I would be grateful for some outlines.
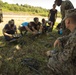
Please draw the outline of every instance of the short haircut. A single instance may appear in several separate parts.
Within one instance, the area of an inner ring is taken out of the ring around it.
[[[76,16],[71,16],[73,17],[70,17],[72,21],[73,24],[76,24]]]
[[[76,9],[69,9],[71,10],[67,10],[67,11],[63,20],[63,21],[68,18],[71,18],[72,22],[72,23],[76,24]]]
[[[35,23],[37,19],[38,21],[38,17],[35,17],[34,19]]]
[[[56,4],[53,4],[53,6],[56,6]]]
[[[11,20],[7,22],[9,23],[7,24],[11,24]]]
[[[11,19],[11,21],[14,21],[14,19]]]
[[[42,21],[43,22],[46,20],[43,18]]]

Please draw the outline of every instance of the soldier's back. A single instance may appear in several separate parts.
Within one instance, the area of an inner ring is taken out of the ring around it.
[[[67,10],[72,9],[74,8],[73,4],[68,0],[64,1],[63,1],[61,5],[61,10],[62,20],[65,16],[65,14]]]

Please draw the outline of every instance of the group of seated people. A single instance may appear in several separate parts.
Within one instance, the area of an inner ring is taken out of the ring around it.
[[[25,33],[28,31],[34,35],[38,34],[39,33],[46,33],[44,32],[48,31],[48,29],[52,27],[52,22],[49,22],[44,19],[43,17],[42,22],[42,23],[38,21],[40,20],[36,17],[35,17],[33,22],[23,22],[19,27],[20,32],[23,36],[22,32],[25,31],[27,31]],[[50,26],[47,26],[47,22],[49,25]]]
[[[64,19],[63,20],[65,23],[66,28],[70,30],[71,32],[70,34],[62,37],[56,38],[58,39],[54,42],[54,46],[55,50],[51,50],[46,53],[49,58],[48,64],[48,68],[49,66],[51,73],[52,71],[52,75],[76,75],[76,9],[70,9],[72,10],[68,10],[66,14]],[[45,19],[42,19],[42,23],[40,23],[38,18],[36,16],[34,19],[34,22],[28,22],[30,23],[26,22],[22,23],[20,27],[19,28],[19,29],[22,35],[23,28],[28,31],[34,35],[38,33],[42,33],[44,29],[45,31],[49,28],[46,26],[46,23],[48,23],[50,28],[52,24],[52,22],[46,22]],[[17,33],[17,29],[14,23],[14,20],[13,19],[9,21],[8,24],[7,23],[3,29],[3,33],[6,40],[8,41],[14,38],[13,35],[13,34]],[[63,43],[63,48],[62,46]],[[57,48],[58,46],[58,50]]]
[[[36,16],[33,20],[35,21],[28,22],[24,22],[20,25],[18,29],[19,29],[21,35],[25,35],[22,33],[25,32],[26,34],[27,31],[31,33],[33,35],[39,34],[46,33],[46,31],[51,31],[52,26],[52,22],[48,21],[46,21],[43,17],[42,22],[43,23],[39,22],[39,18],[37,17]],[[11,41],[9,40],[15,39],[14,35],[17,34],[17,28],[14,22],[14,19],[12,19],[8,22],[9,23],[5,25],[3,29],[3,34],[6,40],[7,41]],[[48,27],[47,25],[48,23]]]

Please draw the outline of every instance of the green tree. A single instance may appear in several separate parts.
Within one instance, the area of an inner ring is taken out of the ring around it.
[[[2,0],[0,0],[0,9],[3,5],[3,4]]]
[[[41,15],[42,17],[42,15],[46,16],[48,14],[48,10],[46,9],[44,9],[40,7],[36,7],[25,4],[23,5],[24,4],[19,5],[18,3],[14,4],[9,4],[6,2],[4,2],[4,3],[0,0],[1,2],[0,3],[1,7],[3,4],[3,9],[5,9],[11,11],[18,11],[22,12],[20,11],[25,12],[29,14],[34,14]]]

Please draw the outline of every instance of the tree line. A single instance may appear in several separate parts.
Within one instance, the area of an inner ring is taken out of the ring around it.
[[[23,4],[19,5],[18,3],[14,4],[9,4],[6,2],[2,2],[2,0],[0,0],[0,7],[2,7],[3,11],[7,12],[8,11],[20,12],[24,12],[30,14],[35,14],[33,15],[37,14],[36,15],[44,16],[48,16],[49,10],[44,8],[31,6],[32,5]]]

